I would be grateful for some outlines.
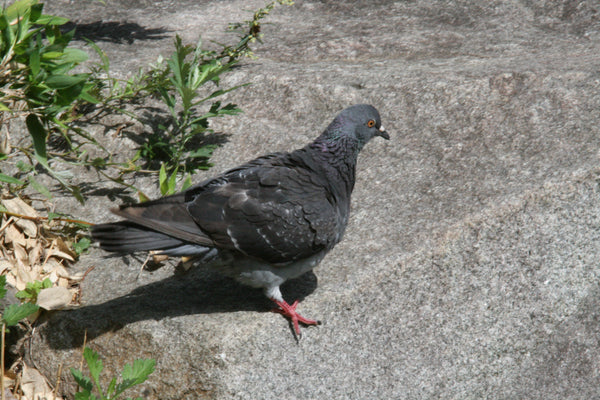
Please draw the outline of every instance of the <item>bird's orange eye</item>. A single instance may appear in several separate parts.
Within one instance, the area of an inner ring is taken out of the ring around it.
[[[375,122],[374,120],[370,120],[367,122],[367,126],[370,128],[374,127],[375,126]]]

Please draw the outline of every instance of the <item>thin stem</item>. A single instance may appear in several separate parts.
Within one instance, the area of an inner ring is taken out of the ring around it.
[[[5,360],[4,362],[5,354],[5,327],[6,327],[5,323],[2,323],[1,332],[1,342],[0,357],[1,357],[0,361],[0,365],[1,371],[0,378],[1,400],[5,400],[5,391],[4,380]]]

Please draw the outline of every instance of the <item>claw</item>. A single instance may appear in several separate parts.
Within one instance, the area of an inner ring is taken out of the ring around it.
[[[317,320],[308,319],[302,316],[296,312],[296,308],[299,302],[297,300],[291,305],[284,301],[279,301],[274,299],[270,299],[277,304],[278,308],[275,308],[271,311],[279,313],[290,319],[292,323],[296,336],[298,339],[302,336],[300,332],[299,323],[306,325],[319,325],[322,323]]]

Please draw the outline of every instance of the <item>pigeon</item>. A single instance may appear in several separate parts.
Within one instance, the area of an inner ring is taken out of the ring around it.
[[[319,321],[303,317],[296,310],[298,300],[289,305],[283,298],[280,285],[313,269],[342,238],[349,218],[350,198],[355,182],[356,165],[359,152],[372,137],[379,136],[389,141],[390,137],[382,125],[378,111],[372,105],[360,104],[345,108],[312,143],[292,152],[278,152],[262,156],[191,187],[180,193],[137,204],[123,205],[110,211],[125,219],[119,222],[99,224],[92,226],[91,236],[104,250],[123,254],[144,251],[175,257],[193,258],[194,262],[208,265],[246,285],[263,289],[265,295],[276,304],[275,310],[290,319],[296,337],[301,338],[299,325],[319,325]]]

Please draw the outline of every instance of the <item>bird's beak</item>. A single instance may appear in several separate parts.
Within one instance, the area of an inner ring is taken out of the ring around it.
[[[386,131],[383,126],[381,126],[376,134],[376,136],[379,136],[387,140],[391,139],[390,138],[389,134]]]

